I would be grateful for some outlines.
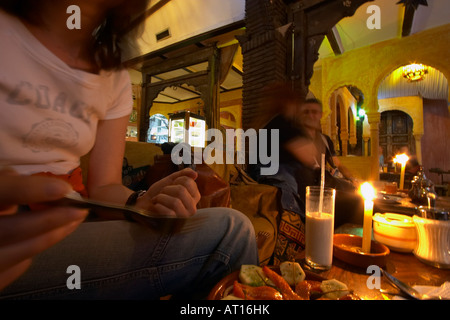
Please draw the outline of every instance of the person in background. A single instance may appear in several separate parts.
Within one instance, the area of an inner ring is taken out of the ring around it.
[[[383,172],[383,169],[385,165],[384,162],[384,158],[383,149],[380,145],[379,150],[379,162],[380,172]]]
[[[329,172],[326,176],[325,183],[327,187],[331,187],[337,189],[336,204],[335,228],[347,222],[358,222],[363,211],[361,198],[357,193],[356,187],[358,183],[349,170],[339,162],[330,139],[321,133],[320,120],[322,116],[322,108],[320,102],[316,100],[303,101],[299,94],[293,89],[289,83],[275,83],[266,87],[261,95],[263,98],[262,103],[266,114],[271,114],[272,118],[264,126],[269,137],[275,129],[279,132],[279,170],[277,174],[266,176],[258,174],[262,164],[251,166],[249,170],[253,178],[260,183],[276,186],[281,190],[281,207],[292,216],[285,220],[296,221],[296,225],[289,226],[298,230],[297,234],[303,235],[296,239],[294,244],[289,244],[289,240],[283,240],[288,246],[295,247],[297,251],[304,249],[305,198],[307,186],[320,185],[321,163],[321,154],[325,152],[328,165],[335,176],[340,169],[348,179],[336,177]],[[272,150],[269,143],[268,150]]]
[[[399,154],[406,154],[409,158],[405,166],[405,172],[410,175],[413,176],[417,173],[420,167],[420,163],[419,163],[416,155],[412,155],[410,152],[409,148],[406,146],[404,146],[399,149]]]
[[[359,223],[362,221],[363,206],[363,201],[358,192],[359,183],[350,170],[340,162],[336,154],[333,143],[330,137],[322,133],[320,121],[323,114],[322,105],[320,101],[316,99],[306,99],[300,106],[298,112],[298,121],[305,130],[311,142],[315,147],[315,153],[311,154],[316,164],[315,173],[315,185],[319,185],[320,181],[321,154],[325,154],[325,187],[330,187],[336,189],[335,208],[335,225],[338,226],[348,222]],[[298,181],[303,181],[303,176],[299,175]]]
[[[244,264],[258,264],[256,241],[253,226],[241,212],[228,208],[195,209],[200,197],[195,181],[197,173],[190,169],[181,170],[155,183],[148,190],[134,192],[122,185],[121,174],[127,125],[132,106],[131,82],[121,60],[130,43],[124,32],[146,8],[148,1],[139,0],[9,1],[0,1],[0,41],[3,45],[0,55],[0,166],[9,168],[0,175],[0,230],[7,230],[0,237],[0,299],[155,299],[168,294],[193,298],[205,296],[213,285],[224,276]],[[185,224],[176,232],[162,232],[125,220],[107,220],[81,223],[87,212],[70,208],[39,206],[33,204],[61,198],[70,189],[92,199],[136,206],[161,216],[182,218]],[[67,28],[68,7],[78,5],[81,18],[81,29]],[[77,266],[81,272],[79,289],[70,289],[67,284],[69,266]],[[90,152],[87,186],[82,183],[79,158]],[[13,236],[8,229],[15,226]]]
[[[315,162],[320,166],[321,160],[321,155],[325,154],[326,163],[329,167],[328,170],[332,176],[346,179],[340,182],[345,184],[346,180],[352,183],[356,189],[359,185],[351,171],[339,161],[335,151],[334,145],[330,137],[321,132],[321,125],[320,121],[323,114],[322,105],[320,101],[316,99],[306,99],[301,105],[299,109],[299,122],[306,131],[316,147],[316,152],[313,156]],[[352,189],[349,185],[347,189]]]
[[[320,131],[320,120],[322,113],[320,104],[302,103],[302,98],[292,87],[291,83],[273,83],[264,88],[261,94],[262,99],[261,106],[268,119],[263,127],[267,132],[268,150],[273,150],[270,143],[272,134],[278,132],[279,142],[279,169],[277,173],[272,175],[260,175],[260,168],[265,165],[261,164],[249,166],[249,174],[260,183],[274,186],[280,189],[280,202],[283,212],[280,218],[280,226],[278,231],[276,247],[274,257],[276,261],[280,261],[292,259],[305,248],[305,208],[306,186],[320,185],[320,172],[321,154],[326,152],[325,143],[329,141],[328,160],[333,161],[351,178],[348,170],[340,164],[335,154],[331,140],[326,141],[322,140],[322,135]],[[344,192],[340,190],[334,225],[337,227],[350,220],[357,209],[348,210],[345,200],[341,200]],[[346,180],[342,179],[340,184],[351,190],[352,196],[355,189],[354,185]],[[325,182],[335,181],[339,181],[330,174]],[[336,188],[335,184],[329,186]]]
[[[249,166],[249,174],[259,183],[277,187],[280,191],[280,205],[283,210],[280,219],[274,256],[275,264],[287,260],[293,259],[305,249],[305,202],[301,194],[305,192],[304,186],[298,182],[297,176],[301,173],[304,177],[303,181],[313,181],[315,161],[311,155],[315,153],[315,146],[308,140],[306,131],[296,122],[295,115],[300,105],[301,98],[289,83],[273,83],[264,88],[261,94],[261,102],[262,116],[266,119],[260,119],[262,129],[267,130],[268,140],[267,150],[274,150],[271,145],[272,134],[278,133],[279,148],[279,168],[277,173],[272,175],[260,175],[260,169],[265,166],[260,163]]]

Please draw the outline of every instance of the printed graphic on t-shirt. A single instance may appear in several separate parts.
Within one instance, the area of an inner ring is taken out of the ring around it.
[[[64,149],[76,147],[79,139],[79,134],[72,124],[60,118],[61,115],[68,115],[89,125],[93,116],[96,112],[94,107],[88,105],[80,100],[74,99],[70,99],[66,92],[51,92],[50,88],[45,85],[33,84],[27,81],[20,81],[9,94],[6,101],[9,105],[17,105],[26,106],[39,109],[46,109],[54,113],[54,117],[44,119],[33,124],[29,131],[23,138],[23,147],[29,149],[34,152],[49,152],[58,149],[64,148]]]
[[[60,148],[67,148],[76,147],[78,140],[78,133],[69,122],[58,119],[47,119],[35,124],[34,124],[30,132],[25,137],[23,146],[35,152],[48,152]]]
[[[22,81],[15,86],[15,87],[9,94],[6,102],[13,105],[28,105],[35,108],[51,110],[63,114],[67,114],[84,122],[89,125],[92,117],[96,111],[94,107],[86,104],[84,101],[78,100],[70,101],[67,93],[62,91],[57,93],[50,92],[50,88],[45,85],[34,85],[26,81]],[[50,98],[54,96],[54,99]]]

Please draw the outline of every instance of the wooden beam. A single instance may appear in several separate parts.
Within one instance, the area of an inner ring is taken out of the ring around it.
[[[186,82],[190,80],[191,79],[202,77],[206,77],[208,75],[208,71],[199,71],[199,72],[188,74],[174,78],[164,80],[153,83],[147,83],[143,84],[145,88],[146,87],[154,87],[158,86],[162,87],[173,86],[177,86]]]
[[[330,34],[330,31],[342,18],[354,15],[355,11],[363,4],[375,0],[354,0],[350,1],[328,0],[329,1],[318,2],[306,10],[302,10],[303,2],[297,3],[291,8],[292,20],[296,26],[293,50],[293,60],[290,77],[295,87],[299,88],[299,93],[304,97],[306,97],[311,78],[314,72],[313,67],[319,56],[318,52],[325,35]]]
[[[335,26],[334,27],[330,29],[326,36],[335,55],[339,55],[343,53],[344,51],[340,37],[338,32]]]
[[[148,65],[144,64],[141,69],[141,72],[151,75],[159,74],[165,72],[171,71],[182,68],[188,67],[202,62],[206,62],[214,52],[215,48],[211,46],[212,47],[206,47],[197,51],[183,55],[183,56],[166,60],[162,62],[158,62],[155,66],[155,64]]]
[[[128,33],[129,32],[133,29],[140,25],[142,23],[149,17],[169,2],[172,0],[160,0],[155,4],[148,9],[147,10],[132,21],[129,26],[125,31],[124,29],[124,34]]]
[[[415,13],[415,9],[411,6],[405,6],[404,14],[403,18],[402,33],[402,37],[406,37],[410,35],[413,22]]]
[[[315,6],[322,5],[323,5],[323,3],[328,1],[330,0],[285,0],[284,2],[288,4],[296,3],[295,5],[302,9],[300,10],[305,10]]]
[[[140,68],[139,65],[152,58],[158,56],[163,55],[166,53],[178,50],[182,48],[187,47],[191,45],[196,45],[200,48],[205,47],[196,44],[201,42],[220,35],[240,29],[245,27],[245,20],[239,20],[228,25],[194,36],[190,38],[170,45],[162,48],[156,51],[150,52],[123,62],[127,68]]]

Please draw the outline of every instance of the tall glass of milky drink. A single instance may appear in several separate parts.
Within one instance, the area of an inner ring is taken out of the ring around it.
[[[333,248],[334,222],[335,206],[335,200],[336,190],[331,188],[323,188],[321,193],[321,187],[309,186],[306,189],[306,205],[305,209],[306,217],[306,231],[305,256],[307,265],[313,269],[324,270],[330,269],[332,264]]]

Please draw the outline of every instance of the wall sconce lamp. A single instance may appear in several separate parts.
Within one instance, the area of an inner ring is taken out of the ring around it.
[[[428,68],[425,66],[421,64],[409,64],[411,65],[404,66],[402,70],[402,76],[408,80],[408,82],[419,81],[424,79],[424,75],[428,73]]]
[[[364,109],[360,108],[359,107],[357,114],[358,114],[358,118],[362,121],[364,120],[366,114]]]

